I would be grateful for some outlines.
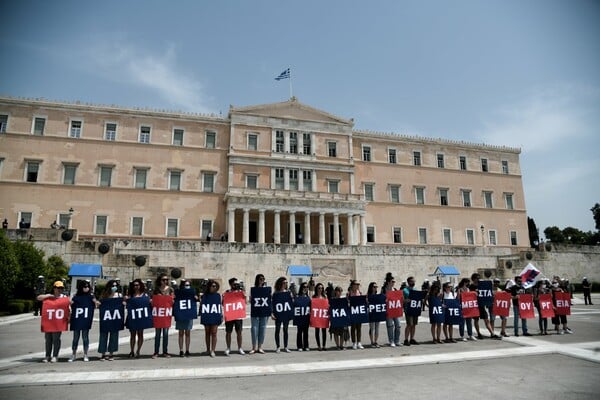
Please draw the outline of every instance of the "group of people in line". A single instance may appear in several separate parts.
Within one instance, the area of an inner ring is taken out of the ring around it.
[[[135,325],[137,308],[128,309],[127,319],[123,310],[137,301],[156,302],[160,296],[173,299],[170,304],[178,304],[178,300],[192,302],[192,313],[183,318],[175,316],[175,328],[178,332],[179,357],[189,357],[193,321],[200,314],[200,321],[204,326],[206,355],[216,357],[218,328],[223,318],[222,299],[219,282],[210,279],[201,293],[197,294],[190,281],[182,279],[178,289],[174,290],[167,275],[162,274],[157,277],[151,296],[147,292],[144,282],[140,279],[132,280],[125,294],[121,293],[117,280],[109,280],[101,293],[94,295],[89,281],[78,281],[76,294],[70,300],[64,293],[63,281],[55,281],[51,293],[39,295],[36,299],[44,304],[48,301],[62,301],[67,307],[62,319],[69,319],[73,333],[71,362],[76,361],[80,337],[83,342],[83,361],[89,361],[89,336],[94,308],[100,308],[101,312],[98,349],[101,361],[113,361],[119,346],[119,331],[127,327],[130,332],[130,347],[129,358],[139,358],[144,341],[144,329],[151,327]],[[247,301],[251,304],[250,318],[252,347],[247,354],[263,354],[268,319],[274,320],[275,353],[290,352],[289,331],[290,320],[297,327],[296,351],[310,351],[309,330],[313,327],[316,350],[326,352],[328,335],[335,345],[334,349],[364,349],[362,331],[363,323],[350,323],[346,326],[315,326],[310,318],[283,317],[274,309],[272,301],[283,294],[292,307],[300,303],[303,309],[310,310],[311,303],[347,298],[349,304],[354,296],[385,295],[401,289],[405,308],[417,290],[414,277],[408,277],[398,290],[393,273],[387,273],[381,287],[375,282],[370,282],[365,293],[357,280],[352,280],[345,294],[342,287],[313,281],[302,282],[294,293],[289,290],[287,278],[282,276],[275,281],[272,291],[267,285],[263,274],[257,274],[249,297],[236,278],[228,279],[229,289],[222,293],[243,293],[244,317],[225,320],[225,356],[229,356],[232,350],[232,336],[235,329],[237,353],[245,355],[242,342],[243,323]],[[479,304],[479,317],[463,318],[457,323],[449,319],[444,320],[432,314],[439,304],[443,308],[453,300],[460,302],[465,293],[479,290],[481,278],[476,272],[471,277],[462,279],[455,288],[450,282],[433,281],[421,295],[424,308],[429,307],[432,343],[436,344],[483,339],[482,329],[487,329],[490,338],[497,339],[508,337],[506,316],[500,317],[500,333],[496,334],[493,307]],[[531,288],[524,288],[520,275],[508,281],[504,289],[500,288],[500,279],[493,279],[493,292],[507,291],[511,294],[514,317],[514,336],[519,336],[519,321],[523,336],[530,336],[526,319],[519,318],[519,295],[531,293],[539,314],[539,334],[548,335],[548,322],[539,311],[539,295],[569,291],[564,282],[557,276],[552,281],[541,279]],[[369,347],[380,348],[380,323],[385,322],[387,345],[391,347],[419,345],[415,335],[419,317],[405,312],[404,341],[401,340],[401,317],[391,316],[381,320],[367,322]],[[61,332],[67,329],[64,323],[61,328],[45,327],[42,320],[42,329],[45,334],[45,356],[42,362],[57,362],[61,341]],[[169,358],[169,330],[171,313],[167,313],[168,323],[160,326],[154,325],[155,337],[152,358],[163,357]],[[557,334],[571,334],[566,315],[556,315],[551,321]],[[217,318],[204,318],[202,306],[206,303],[217,308],[205,307],[217,314]],[[105,308],[110,301],[118,305],[122,310]],[[87,318],[83,325],[75,319],[83,315]],[[45,313],[52,313],[56,320],[59,313],[47,308]],[[455,338],[453,325],[457,324],[459,336]],[[310,316],[309,311],[300,313],[304,317]]]

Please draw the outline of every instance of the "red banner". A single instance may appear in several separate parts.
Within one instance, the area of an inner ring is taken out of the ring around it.
[[[387,305],[386,314],[386,318],[395,318],[403,316],[403,291],[399,290],[386,291],[386,307]]]
[[[67,296],[59,298],[49,298],[43,301],[42,310],[41,331],[46,333],[68,331],[68,324],[70,316],[70,300]]]
[[[550,294],[541,294],[539,297],[539,306],[540,304],[539,311],[540,313],[542,318],[551,318],[555,317],[554,310],[552,299],[552,295]]]
[[[169,295],[153,295],[151,300],[152,302],[152,308],[153,324],[154,328],[167,328],[171,327],[171,323],[173,310],[173,297]]]
[[[507,292],[502,291],[498,291],[494,293],[494,298],[493,307],[492,311],[494,316],[507,317],[509,316],[511,301],[511,294]]]
[[[520,319],[531,319],[535,318],[534,311],[533,296],[530,294],[518,294],[519,316]]]
[[[570,315],[571,299],[570,293],[564,292],[555,292],[556,307],[555,310],[556,315]]]
[[[235,291],[231,292],[225,292],[223,295],[223,305],[224,319],[226,322],[231,321],[243,319],[246,317],[246,304],[245,295],[243,291]]]
[[[311,300],[310,321],[310,326],[316,328],[329,328],[329,303],[328,299],[322,299],[314,298]]]
[[[461,293],[461,302],[463,317],[466,318],[474,318],[479,317],[479,311],[477,299],[477,292],[465,292]]]

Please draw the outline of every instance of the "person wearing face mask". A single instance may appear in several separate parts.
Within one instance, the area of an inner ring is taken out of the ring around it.
[[[508,337],[507,332],[506,334],[507,317],[503,316],[500,316],[501,324],[501,336],[504,337]],[[493,281],[493,292],[495,293],[501,291],[500,286],[500,279],[496,278]],[[494,330],[495,320],[495,316],[492,312],[492,314],[490,314],[490,321],[492,329],[493,330]]]
[[[567,325],[567,315],[558,315],[554,314],[556,315],[552,318],[552,322],[554,325],[556,334],[562,335],[566,333],[567,334],[571,334],[574,332]],[[560,277],[555,277],[552,283],[551,287],[553,298],[553,303],[556,308],[556,293],[565,292],[569,292],[561,284],[565,280],[560,280]],[[560,329],[560,324],[564,325],[561,331]]]
[[[527,319],[519,318],[519,294],[525,294],[529,291],[522,286],[522,280],[521,276],[514,276],[515,284],[510,287],[511,296],[512,296],[513,307],[514,321],[513,320],[514,328],[514,336],[519,336],[519,319],[522,325],[522,330],[523,336],[532,336],[528,332]]]
[[[542,318],[542,315],[540,307],[540,295],[551,293],[546,280],[541,280],[536,283],[533,289],[533,298],[534,304],[538,312],[538,316],[539,334],[542,335],[547,335],[547,329],[548,323],[547,318]]]
[[[309,333],[309,322],[308,318],[305,319],[295,319],[294,323],[297,327],[297,339],[296,337],[297,347],[298,351],[310,351],[308,339]],[[298,292],[296,299],[303,297],[308,298],[309,288],[307,281],[300,284]]]
[[[76,355],[80,336],[82,338],[84,355],[83,359],[84,363],[89,361],[88,355],[89,343],[89,332],[92,324],[95,305],[95,299],[91,292],[90,282],[83,280],[77,281],[77,291],[71,302],[71,307],[72,311],[71,316],[70,325],[73,332],[72,349],[72,355],[68,361],[73,363],[76,359]]]
[[[118,349],[118,340],[119,330],[113,330],[105,331],[102,327],[102,319],[100,323],[101,327],[98,348],[98,352],[101,353],[101,361],[105,360],[110,361],[114,360],[114,354]],[[118,285],[116,280],[109,280],[106,285],[102,294],[101,299],[121,298],[121,296],[118,290]],[[107,351],[110,356],[105,356]]]
[[[129,358],[139,358],[142,345],[144,341],[144,329],[135,330],[130,328],[130,349]],[[142,280],[138,278],[131,282],[126,300],[133,298],[148,297],[145,286]],[[137,343],[137,349],[136,346],[136,341]]]
[[[189,357],[190,355],[191,330],[193,325],[193,319],[185,319],[181,320],[176,318],[176,330],[178,330],[178,335],[179,353],[180,357]],[[185,296],[189,296],[190,293],[197,302],[199,299],[194,288],[191,287],[191,281],[182,279],[179,289],[175,291],[175,304],[181,299],[190,298]],[[185,354],[183,350],[184,338],[185,340]]]

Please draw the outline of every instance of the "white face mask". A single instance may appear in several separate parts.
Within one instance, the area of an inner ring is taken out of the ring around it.
[[[117,286],[113,286],[112,285],[111,290],[113,293],[116,292],[117,292],[118,288]]]

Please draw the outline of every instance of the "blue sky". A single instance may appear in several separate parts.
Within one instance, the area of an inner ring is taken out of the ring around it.
[[[289,97],[288,81],[276,82],[274,78],[289,65],[292,69],[293,94],[302,102],[342,117],[355,119],[356,128],[519,147],[528,215],[534,218],[540,230],[552,225],[594,230],[591,208],[600,198],[600,1],[583,0],[411,1],[182,1],[65,1],[7,0],[3,2],[0,30],[0,94],[7,95],[200,112],[226,114],[230,104],[238,106],[284,101]]]

